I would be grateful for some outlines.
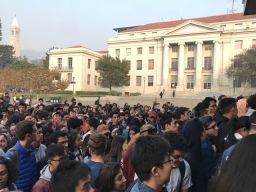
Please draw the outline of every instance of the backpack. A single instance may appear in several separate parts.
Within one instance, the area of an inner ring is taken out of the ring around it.
[[[181,163],[180,161],[179,169],[181,176],[181,182],[179,186],[179,192],[183,191],[182,190],[182,188],[183,180],[185,175],[185,171],[186,167],[185,168],[185,163],[183,160]]]
[[[19,159],[18,152],[15,150],[17,149],[11,148],[7,151],[11,154],[11,159],[18,168],[19,161]]]

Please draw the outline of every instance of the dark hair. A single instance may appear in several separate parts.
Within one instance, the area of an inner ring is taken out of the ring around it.
[[[97,191],[102,192],[111,192],[115,190],[114,187],[114,179],[119,172],[121,168],[122,171],[121,165],[119,163],[115,162],[109,162],[105,164],[101,170],[96,180],[95,181],[95,186],[97,190]]]
[[[75,130],[71,130],[71,131],[68,136],[69,143],[68,144],[69,150],[72,152],[74,152],[75,148],[75,144],[77,136],[81,134]]]
[[[124,137],[117,135],[119,136],[114,136],[112,140],[110,150],[106,157],[105,156],[105,161],[108,162],[113,161],[111,162],[116,162],[120,163],[122,158],[122,147],[125,141],[125,138]]]
[[[213,189],[214,192],[239,192],[243,191],[250,192],[254,192],[256,187],[255,176],[256,178],[256,166],[253,165],[256,161],[256,155],[255,151],[256,145],[256,134],[251,135],[247,136],[240,141],[236,146],[229,159],[224,166],[222,171],[217,181],[216,185],[216,189]]]
[[[218,106],[218,108],[222,115],[223,114],[228,113],[232,108],[236,107],[236,99],[234,98],[223,98],[220,102]]]
[[[1,149],[6,152],[10,147],[11,149],[12,144],[11,140],[9,136],[6,132],[0,132],[0,136],[3,135],[7,142],[7,148],[5,149]]]
[[[203,116],[199,118],[199,119],[202,124],[205,130],[206,129],[207,129],[210,124],[214,121],[212,116]]]
[[[17,167],[14,163],[14,162],[7,158],[3,156],[0,156],[0,164],[4,164],[5,165],[8,172],[8,177],[7,186],[9,190],[15,190],[13,186],[13,184],[18,176],[19,171]]]
[[[134,131],[135,133],[136,134],[140,132],[140,130],[139,126],[134,124],[135,125],[130,125],[128,132],[127,141],[129,143],[131,139],[129,135],[130,131]]]
[[[181,118],[181,115],[184,115],[186,111],[189,111],[189,108],[183,107],[178,107],[175,111],[174,116],[179,119]]]
[[[135,144],[132,149],[131,160],[131,162],[134,168],[136,173],[141,181],[146,181],[150,179],[151,175],[151,169],[155,166],[161,166],[161,164],[164,160],[166,156],[172,152],[171,146],[169,144],[165,139],[159,136],[156,136],[148,135],[146,136],[140,136],[135,142]]]
[[[209,107],[210,106],[210,102],[213,101],[216,103],[217,102],[216,99],[215,99],[212,97],[205,97],[205,98],[202,102],[202,108],[205,109]]]
[[[48,140],[48,144],[54,143],[58,143],[58,138],[61,137],[66,137],[67,135],[67,133],[60,131],[56,131],[54,132],[49,136]]]
[[[68,130],[72,129],[76,129],[79,128],[80,130],[80,126],[83,125],[83,121],[81,119],[75,118],[69,118],[67,122],[67,126]]]
[[[101,134],[96,133],[92,133],[94,134],[91,134],[89,138],[88,145],[91,150],[92,153],[98,155],[103,155],[105,152],[107,145],[107,141],[106,136]]]
[[[74,191],[80,180],[86,178],[84,177],[88,177],[88,183],[89,181],[90,168],[84,163],[79,161],[73,160],[67,160],[62,162],[61,162],[56,170],[53,174],[50,182],[52,190],[52,191],[57,192],[69,192]]]
[[[100,124],[99,119],[92,117],[90,117],[89,120],[89,124],[90,126],[95,128],[96,129],[99,125]]]
[[[250,129],[256,129],[256,111],[254,111],[249,118],[250,125]]]
[[[256,110],[256,94],[254,94],[250,96],[249,97],[247,100],[248,106],[255,110]]]
[[[112,119],[113,115],[117,114],[118,116],[119,114],[119,112],[117,111],[111,111],[110,116]]]
[[[24,140],[27,133],[28,134],[32,134],[34,130],[33,129],[34,124],[35,126],[34,122],[25,120],[21,121],[16,125],[16,135],[19,140]]]
[[[168,141],[171,146],[173,150],[179,150],[185,152],[187,146],[185,138],[180,134],[178,133],[171,133],[169,132],[164,134],[164,138]]]
[[[48,160],[54,158],[56,156],[60,156],[65,155],[65,149],[63,145],[62,144],[58,144],[52,143],[54,144],[50,144],[47,148],[46,151],[46,155]]]
[[[37,119],[42,119],[47,120],[49,118],[49,114],[48,111],[44,110],[39,110],[36,114]]]

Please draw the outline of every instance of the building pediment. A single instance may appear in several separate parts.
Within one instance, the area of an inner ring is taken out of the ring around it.
[[[164,35],[164,36],[181,35],[193,34],[202,33],[206,33],[219,32],[223,29],[216,27],[212,26],[206,23],[199,22],[197,21],[190,20],[186,22],[180,25],[179,25],[171,30],[167,31]]]

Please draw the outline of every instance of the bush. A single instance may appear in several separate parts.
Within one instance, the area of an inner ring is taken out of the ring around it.
[[[122,93],[120,92],[115,91],[111,91],[110,93],[109,91],[109,95],[114,96],[122,96]]]
[[[138,92],[134,92],[136,93],[130,93],[130,96],[140,96],[142,94]]]

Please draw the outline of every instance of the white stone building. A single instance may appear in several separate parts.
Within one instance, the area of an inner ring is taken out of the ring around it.
[[[108,39],[108,51],[111,56],[129,60],[130,62],[130,86],[124,87],[123,92],[139,92],[147,94],[159,92],[164,89],[169,92],[176,88],[176,92],[182,92],[186,93],[191,92],[196,93],[209,92],[216,93],[235,94],[237,95],[242,93],[255,91],[256,83],[256,77],[251,77],[252,80],[250,84],[245,86],[241,84],[239,77],[233,77],[233,79],[227,79],[225,72],[226,68],[230,66],[235,55],[248,48],[256,44],[256,15],[245,16],[241,13],[221,15],[156,23],[152,23],[138,26],[113,29],[117,32],[117,37]]]
[[[70,84],[67,90],[80,91],[96,91],[100,89],[100,87],[98,84],[99,73],[96,72],[95,67],[99,58],[107,52],[97,52],[81,46],[77,45],[78,46],[74,46],[67,48],[57,49],[53,49],[48,52],[49,56],[49,70],[56,70],[60,72],[62,80],[69,80]]]

